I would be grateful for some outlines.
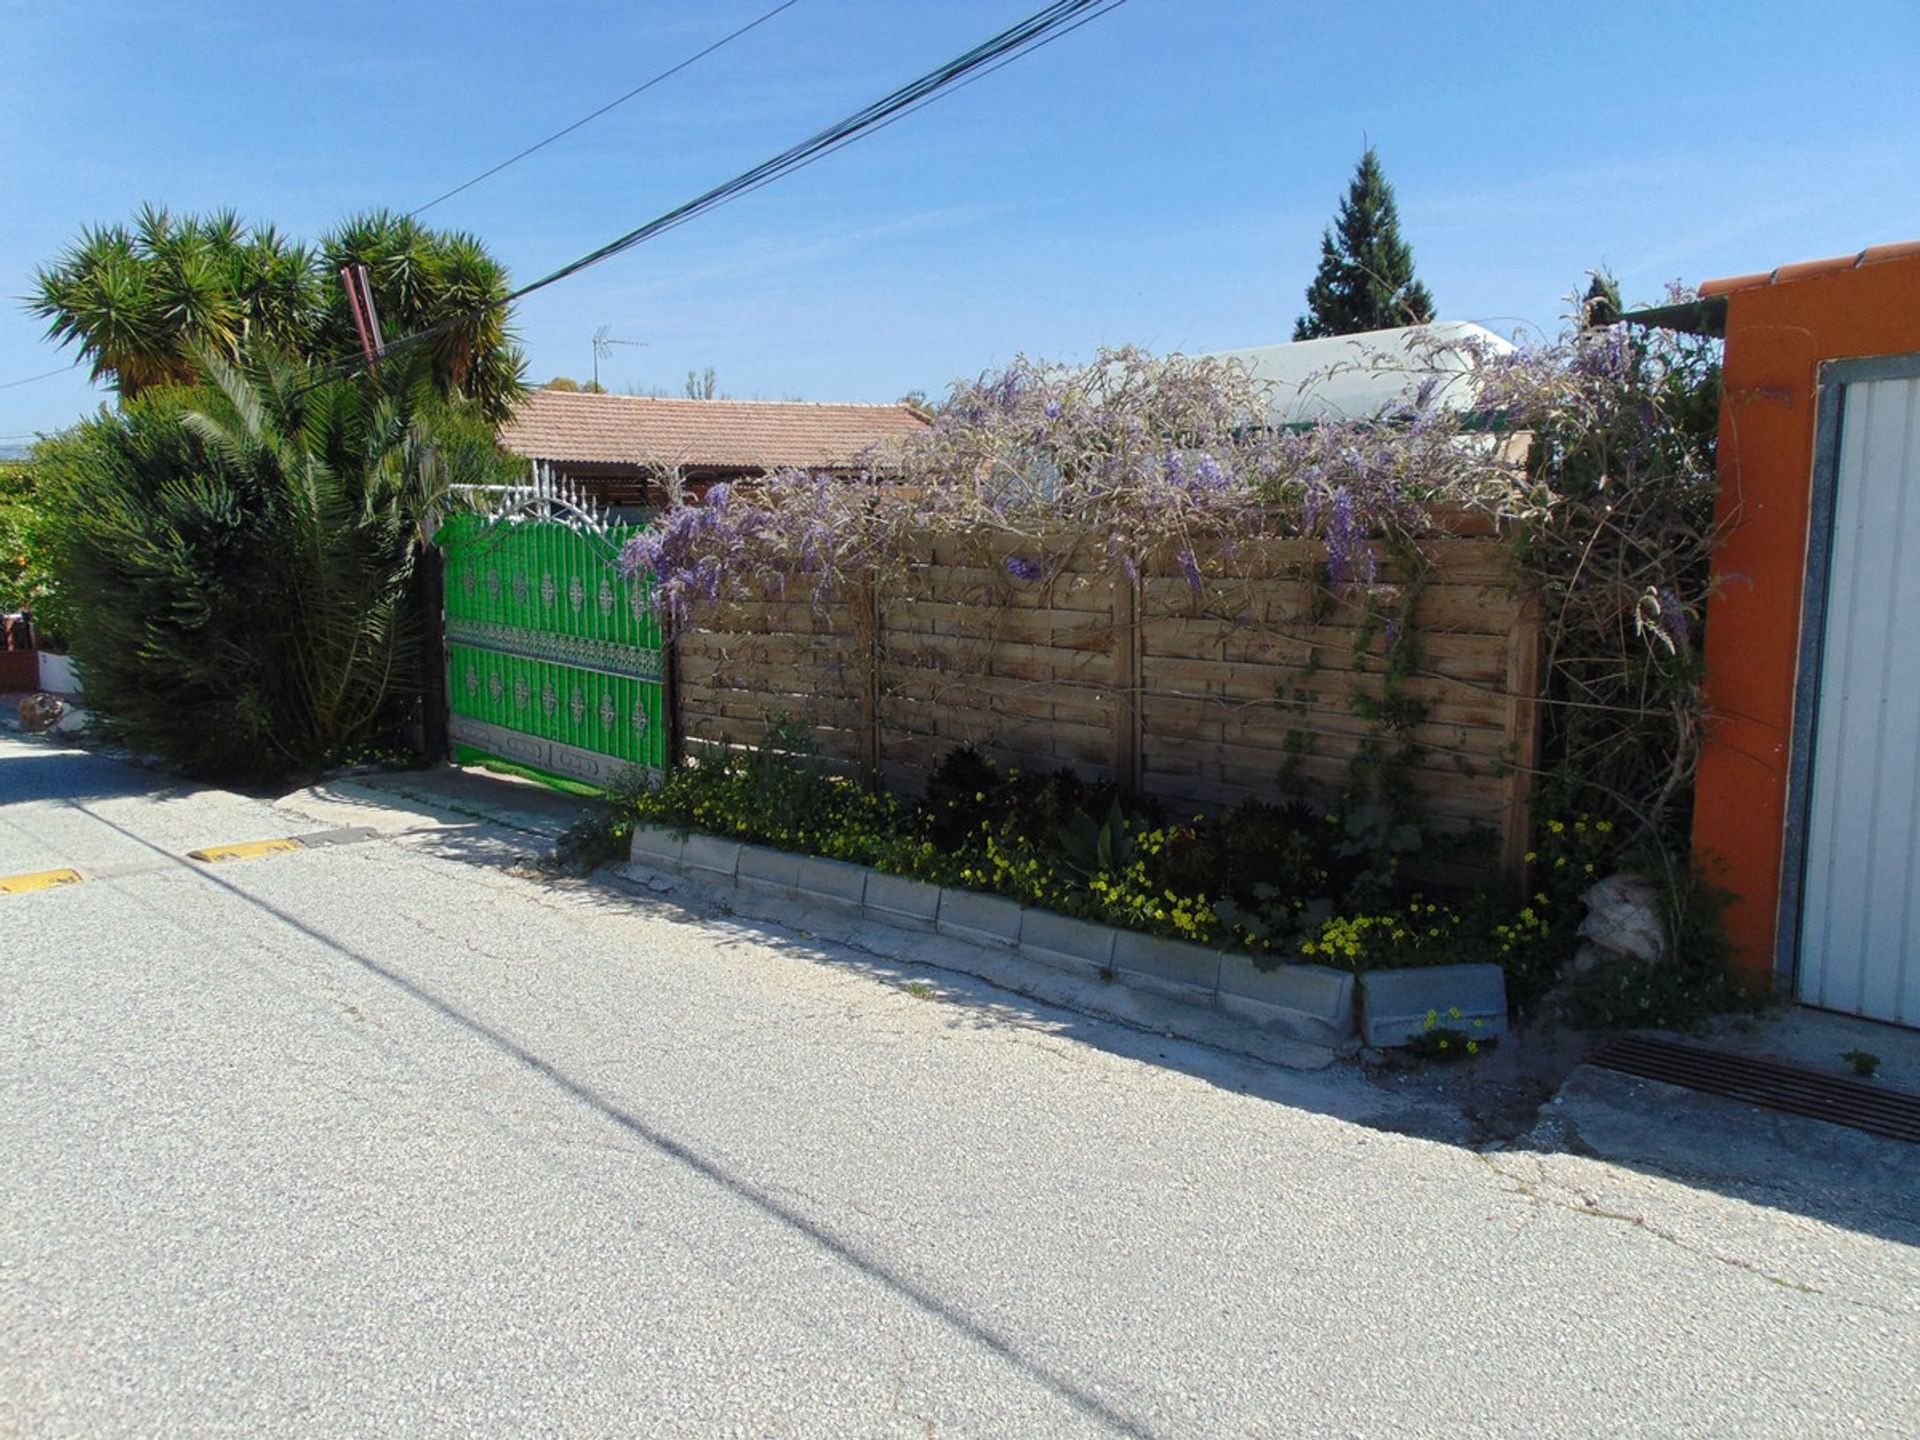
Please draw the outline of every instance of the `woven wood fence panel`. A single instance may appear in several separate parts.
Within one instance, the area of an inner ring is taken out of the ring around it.
[[[1418,663],[1394,693],[1422,706],[1420,723],[1386,736],[1361,697],[1382,697],[1389,635],[1378,608],[1318,586],[1325,553],[1314,541],[1266,541],[1207,561],[1198,590],[1171,556],[1132,579],[1115,571],[1094,545],[1010,540],[932,541],[901,582],[825,601],[788,597],[705,612],[676,642],[678,731],[686,747],[751,741],[775,712],[809,724],[817,753],[830,764],[870,773],[910,795],[953,746],[971,743],[1003,763],[1044,771],[1066,766],[1164,799],[1173,811],[1221,811],[1248,797],[1330,799],[1341,792],[1363,747],[1418,747],[1407,776],[1431,827],[1444,831],[1484,827],[1499,833],[1501,867],[1517,872],[1528,834],[1528,774],[1536,759],[1539,630],[1527,602],[1509,588],[1500,543],[1472,533],[1439,537],[1424,547],[1433,561],[1411,611]],[[1041,577],[1023,581],[1009,567],[1039,565]]]

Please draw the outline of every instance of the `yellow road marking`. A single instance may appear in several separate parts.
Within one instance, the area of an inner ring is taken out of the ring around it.
[[[270,854],[299,850],[305,848],[299,840],[290,838],[279,838],[205,847],[188,853],[188,859],[209,863],[251,859]]]
[[[16,894],[81,883],[83,877],[76,871],[69,868],[51,870],[0,877],[0,894]]]

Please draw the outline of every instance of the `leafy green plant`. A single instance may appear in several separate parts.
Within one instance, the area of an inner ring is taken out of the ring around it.
[[[1876,1054],[1859,1049],[1852,1049],[1841,1054],[1840,1059],[1846,1063],[1855,1074],[1863,1078],[1873,1078],[1880,1068],[1881,1060]]]
[[[1382,902],[1393,893],[1402,861],[1418,854],[1423,846],[1423,832],[1418,824],[1397,817],[1385,805],[1364,805],[1343,815],[1329,817],[1340,827],[1340,837],[1333,846],[1334,855],[1350,863],[1345,890],[1350,901],[1364,905]]]
[[[396,359],[377,377],[327,378],[300,363],[263,359],[237,367],[204,353],[209,385],[193,390],[156,390],[42,443],[36,452],[49,560],[63,600],[63,621],[97,721],[132,748],[160,754],[191,774],[258,782],[399,748],[420,698],[422,629],[410,582],[426,518],[453,482],[483,483],[500,478],[498,453],[460,437],[481,422],[443,404],[420,368]]]
[[[628,857],[635,819],[653,783],[647,772],[635,766],[617,772],[599,788],[603,803],[591,807],[562,835],[558,848],[560,859],[582,873]]]
[[[947,851],[906,828],[897,799],[826,770],[815,761],[809,732],[788,716],[773,716],[757,744],[716,746],[669,770],[657,786],[642,788],[624,800],[636,819],[655,825],[707,832],[796,851],[867,864],[918,878],[943,878],[956,868]]]
[[[31,610],[44,636],[57,634],[60,626],[54,577],[48,565],[44,495],[36,483],[34,468],[27,464],[0,464],[0,614]]]
[[[1582,815],[1543,822],[1533,861],[1541,886],[1517,902],[1495,893],[1406,893],[1395,873],[1399,859],[1423,849],[1419,829],[1378,809],[1321,816],[1302,806],[1278,807],[1250,802],[1219,818],[1170,822],[1157,807],[1084,784],[1067,772],[1034,776],[1002,769],[971,749],[956,750],[937,768],[917,806],[826,771],[811,758],[805,729],[776,718],[758,745],[709,750],[630,802],[641,818],[864,863],[895,874],[1000,894],[1029,905],[1136,930],[1250,952],[1257,965],[1299,960],[1356,970],[1486,961],[1502,965],[1516,1008],[1529,1009],[1556,982],[1575,947],[1582,888],[1619,856],[1614,826]],[[1618,993],[1592,992],[1593,1012],[1614,1023],[1724,1000],[1710,899],[1690,893],[1675,899],[1676,931],[1697,962],[1657,983],[1671,987],[1649,998],[1615,976]]]
[[[1125,871],[1135,860],[1136,847],[1117,797],[1103,819],[1097,821],[1083,809],[1076,809],[1059,833],[1059,846],[1062,857],[1069,869],[1086,878]]]
[[[1498,1036],[1482,1034],[1485,1022],[1477,1017],[1462,1025],[1445,1022],[1463,1020],[1458,1007],[1450,1007],[1444,1018],[1437,1010],[1429,1010],[1422,1030],[1407,1039],[1405,1048],[1418,1058],[1452,1063],[1470,1060],[1498,1045]]]

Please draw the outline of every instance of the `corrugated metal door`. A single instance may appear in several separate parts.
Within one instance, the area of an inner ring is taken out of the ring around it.
[[[1797,981],[1798,995],[1805,1003],[1908,1025],[1920,1025],[1920,770],[1920,381],[1919,377],[1863,380],[1840,387],[1839,438],[1832,464],[1832,525],[1815,709]]]

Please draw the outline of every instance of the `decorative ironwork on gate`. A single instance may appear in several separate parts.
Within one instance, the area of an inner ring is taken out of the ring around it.
[[[456,761],[500,761],[547,776],[598,784],[625,769],[662,770],[666,738],[661,637],[647,582],[622,577],[616,558],[635,527],[611,522],[592,501],[537,466],[528,485],[490,492],[488,510],[451,516],[435,538],[445,557],[445,636],[449,730]]]

